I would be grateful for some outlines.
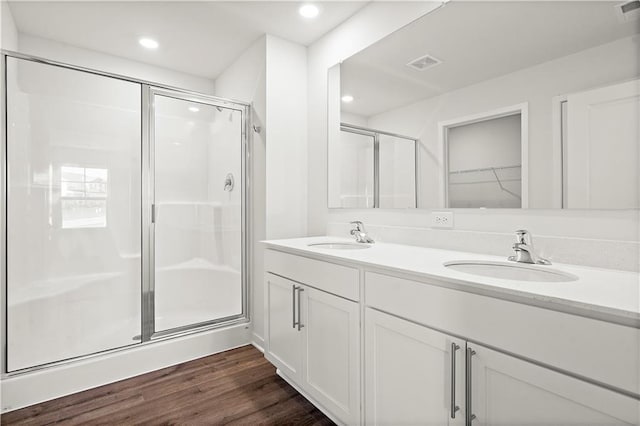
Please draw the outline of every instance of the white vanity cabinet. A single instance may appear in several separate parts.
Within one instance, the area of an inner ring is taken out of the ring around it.
[[[277,252],[272,252],[266,259],[267,270],[273,271],[265,274],[266,347],[264,356],[279,369],[279,373],[333,419],[345,424],[360,424],[360,308],[357,298],[359,291],[359,270]],[[327,288],[335,290],[337,294],[327,292]],[[356,297],[355,301],[344,296]]]
[[[576,378],[545,365],[560,364],[566,372],[586,364],[592,364],[592,376],[609,377],[609,385],[616,385],[616,360],[631,368],[634,364],[625,360],[632,354],[617,351],[625,345],[638,345],[635,330],[582,318],[574,325],[571,317],[558,317],[552,312],[391,276],[367,272],[365,282],[365,348],[365,420],[367,424],[389,424],[393,418],[404,419],[408,423],[486,425],[640,425],[640,402],[623,393]],[[540,328],[537,332],[528,327],[529,323],[545,325],[544,317],[553,314],[554,327]],[[454,420],[445,416],[452,412],[451,401],[461,407]],[[450,359],[452,342],[461,347],[454,362]],[[475,343],[480,337],[502,351]],[[593,338],[605,346],[599,351],[592,351]],[[602,335],[598,326],[608,326],[609,335]],[[451,383],[456,383],[454,398],[451,392]],[[449,376],[455,364],[455,380]],[[512,304],[519,312],[508,311]],[[575,367],[566,363],[573,358]],[[638,371],[629,368],[629,375]]]
[[[303,342],[303,350],[304,386],[311,396],[319,402],[339,419],[348,424],[358,424],[360,416],[360,340],[360,336],[359,304],[312,288],[305,288],[304,296],[301,300],[302,320],[304,325]]]
[[[638,400],[503,353],[452,336],[367,307],[365,318],[365,425],[407,424],[468,425],[634,425],[638,424]]]
[[[467,408],[474,417],[470,425],[596,425],[600,426],[613,425],[638,425],[639,406],[637,400],[630,397],[529,362],[490,349],[478,344],[468,343],[466,352],[467,358],[469,397]],[[575,356],[580,356],[578,347]]]
[[[372,261],[364,264],[317,254],[298,255],[268,248],[265,252],[266,357],[278,367],[279,373],[318,407],[339,423],[374,425],[554,425],[640,425],[640,329],[634,327],[554,309],[551,301],[538,305],[487,294],[482,286],[459,285],[433,275],[379,267]]]
[[[464,370],[465,341],[375,310],[367,308],[365,314],[365,425],[465,425],[465,381]]]
[[[297,296],[300,285],[291,281],[272,274],[266,274],[265,278],[266,286],[267,305],[266,310],[269,330],[269,339],[265,356],[291,379],[297,381],[301,380],[302,350],[302,335],[297,327]]]

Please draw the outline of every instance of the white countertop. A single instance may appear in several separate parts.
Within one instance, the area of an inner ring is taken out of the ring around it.
[[[453,270],[444,266],[445,262],[464,260],[477,261],[507,261],[503,257],[387,243],[375,243],[368,249],[342,250],[312,247],[308,244],[328,242],[354,242],[354,240],[334,237],[309,237],[302,238],[264,241],[266,247],[323,260],[338,260],[380,269],[385,269],[419,275],[425,278],[438,280],[439,284],[448,284],[454,288],[531,304],[547,308],[620,323],[640,328],[640,273],[555,263],[551,266],[535,265],[541,269],[550,268],[577,276],[578,280],[566,282],[543,282],[519,281],[480,276]]]

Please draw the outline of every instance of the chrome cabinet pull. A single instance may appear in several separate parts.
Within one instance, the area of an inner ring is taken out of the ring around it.
[[[294,283],[294,285],[292,285],[292,328],[294,328],[295,329],[297,325],[296,320],[296,293],[297,287]]]
[[[467,347],[466,352],[466,356],[465,360],[466,366],[466,398],[465,396],[466,404],[466,426],[471,426],[472,422],[476,417],[475,414],[472,414],[472,358],[477,352],[470,347]]]
[[[461,347],[454,342],[452,342],[451,345],[451,418],[455,420],[456,412],[461,408],[456,405],[456,351]]]
[[[297,326],[297,330],[299,331],[305,326],[301,324],[301,294],[304,290],[302,287],[298,287],[298,296],[297,300],[298,304],[298,309]]]

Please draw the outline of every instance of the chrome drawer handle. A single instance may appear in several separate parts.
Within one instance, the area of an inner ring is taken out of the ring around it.
[[[297,324],[296,319],[296,293],[297,287],[296,285],[292,285],[292,328],[296,329]]]
[[[456,405],[456,351],[461,347],[454,342],[452,342],[451,345],[451,418],[455,420],[456,412],[461,408]]]
[[[472,358],[477,352],[470,347],[467,347],[466,352],[466,393],[466,426],[471,426],[472,422],[476,417],[472,412]]]
[[[297,297],[298,304],[298,308],[297,327],[298,331],[299,331],[305,326],[301,324],[301,293],[305,290],[301,287],[298,287],[298,299]]]

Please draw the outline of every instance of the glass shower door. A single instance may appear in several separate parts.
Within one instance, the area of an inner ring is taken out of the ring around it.
[[[154,182],[153,235],[153,333],[166,333],[233,318],[243,315],[243,288],[242,281],[243,253],[242,234],[243,168],[243,112],[203,98],[187,97],[171,91],[152,89],[151,100],[153,106],[152,129]]]
[[[14,371],[138,343],[141,339],[141,85],[95,74],[22,59],[7,57],[7,108],[7,284],[6,288],[7,352],[7,371]]]
[[[336,180],[339,186],[335,192],[339,197],[339,204],[332,207],[351,208],[370,208],[375,206],[376,196],[375,192],[376,182],[375,160],[376,154],[376,139],[373,133],[342,127],[340,134],[340,146],[334,153],[335,164],[340,164],[339,171],[340,179]]]

